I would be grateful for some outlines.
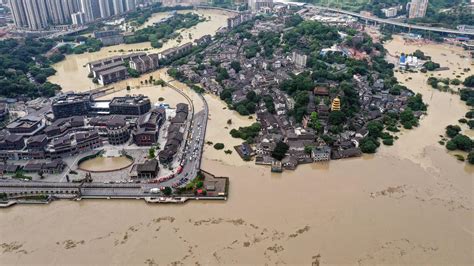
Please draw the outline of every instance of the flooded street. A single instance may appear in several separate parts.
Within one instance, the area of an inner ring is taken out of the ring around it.
[[[373,156],[301,166],[295,171],[286,171],[282,174],[271,174],[269,168],[243,162],[234,151],[230,156],[207,145],[204,155],[203,169],[216,175],[230,177],[230,196],[227,202],[191,202],[184,205],[148,205],[141,201],[61,201],[42,206],[18,206],[0,211],[0,264],[118,264],[122,265],[215,264],[339,264],[373,265],[378,264],[445,265],[474,263],[473,167],[458,161],[437,143],[446,125],[456,123],[468,109],[457,95],[433,90],[426,85],[427,76],[422,73],[397,73],[397,78],[414,91],[422,93],[429,106],[428,115],[421,120],[419,128],[403,132],[393,147],[384,147]],[[226,150],[242,142],[229,136],[230,129],[250,125],[255,120],[240,116],[228,109],[216,96],[206,95],[210,111],[206,141],[226,143]],[[66,61],[57,65],[58,73],[55,77],[64,87],[79,90],[88,84],[87,73],[81,72],[88,56],[98,58],[109,55],[107,47],[100,53],[69,56]],[[440,74],[449,76],[457,68],[469,67],[470,62],[458,56],[464,52],[459,48],[432,44],[420,48],[436,62],[450,66],[451,70]],[[133,89],[129,93],[150,95],[154,103],[159,96],[171,103],[181,100],[177,93],[167,88],[151,86]],[[421,47],[402,44],[399,38],[385,45],[391,54],[413,51]],[[79,62],[77,73],[72,68],[74,59]],[[179,88],[191,92],[180,83],[172,83]],[[116,95],[127,93],[122,89]],[[152,75],[165,75],[164,71]],[[218,27],[212,23],[207,27]],[[68,63],[72,70],[66,70]]]
[[[183,37],[181,44],[175,39],[169,41],[163,44],[163,47],[158,49],[152,48],[150,42],[133,44],[123,44],[112,46],[104,47],[98,52],[90,53],[86,53],[78,55],[67,55],[66,59],[54,65],[53,66],[58,73],[48,78],[48,81],[61,85],[64,92],[71,91],[87,91],[101,86],[93,83],[92,79],[88,78],[88,71],[85,65],[89,62],[102,59],[116,55],[126,54],[132,52],[145,51],[149,53],[156,53],[176,46],[188,42],[193,41],[207,34],[214,34],[220,28],[227,25],[227,18],[229,13],[224,11],[206,10],[183,10],[178,13],[185,13],[194,12],[206,18],[206,20],[189,29],[183,29],[180,32]],[[124,89],[129,83],[133,83],[135,79],[130,80],[108,85],[111,87]],[[168,12],[154,14],[149,22],[154,22],[169,14]],[[192,38],[189,39],[190,32]]]

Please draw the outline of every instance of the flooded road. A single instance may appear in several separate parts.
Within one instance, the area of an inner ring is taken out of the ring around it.
[[[132,52],[145,51],[149,53],[157,53],[166,49],[195,40],[207,34],[214,34],[220,28],[227,25],[227,18],[229,13],[224,11],[206,10],[199,10],[195,11],[189,10],[183,10],[178,13],[185,13],[194,12],[206,18],[206,20],[189,29],[184,29],[180,31],[183,39],[180,44],[177,39],[173,39],[163,44],[163,47],[158,49],[152,48],[149,42],[133,44],[126,44],[104,47],[98,52],[76,55],[74,54],[66,56],[66,59],[54,65],[53,66],[58,73],[48,78],[48,81],[61,85],[64,92],[71,91],[87,91],[101,86],[93,83],[92,79],[88,78],[88,71],[85,65],[89,62],[102,59],[116,55],[126,54]],[[132,83],[138,79],[134,79],[109,85],[109,87],[121,87],[123,90],[127,84]],[[168,12],[165,13],[156,13],[149,21],[153,22],[169,14]],[[188,38],[191,33],[191,39]]]
[[[303,264],[324,265],[328,264],[373,265],[377,264],[446,265],[474,264],[473,167],[457,161],[437,142],[446,125],[454,123],[468,110],[457,95],[431,90],[426,84],[427,76],[421,73],[397,74],[397,78],[413,90],[422,93],[429,106],[428,115],[421,120],[418,128],[403,133],[393,147],[382,147],[379,153],[361,158],[301,166],[295,171],[287,171],[282,174],[271,174],[268,168],[242,162],[235,154],[227,155],[208,146],[205,151],[203,169],[217,175],[230,177],[230,197],[227,202],[192,202],[182,206],[170,205],[148,205],[141,201],[107,201],[55,202],[47,206],[18,206],[0,211],[0,264],[69,264],[73,263],[92,264],[150,265],[186,264]],[[211,110],[206,140],[234,145],[240,142],[227,135],[231,128],[251,124],[254,120],[238,116],[214,96],[206,95]],[[463,67],[467,65],[458,55],[462,50],[441,45],[430,45],[425,52],[439,63]],[[394,55],[401,46],[405,50],[418,48],[402,44],[397,38],[385,46]],[[232,125],[227,124],[227,119],[232,119]]]

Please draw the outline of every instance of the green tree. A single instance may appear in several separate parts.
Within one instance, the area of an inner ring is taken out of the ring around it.
[[[329,123],[332,125],[338,125],[342,124],[345,120],[345,114],[341,111],[333,111],[331,112],[330,113],[328,117],[329,121]]]
[[[166,186],[163,190],[163,194],[167,196],[170,196],[172,193],[172,189],[170,187]]]
[[[467,159],[470,164],[474,164],[474,151],[473,151],[469,152],[469,153],[467,157]]]
[[[457,149],[457,147],[456,143],[453,142],[455,141],[450,140],[446,143],[446,147],[447,149],[452,151]]]
[[[427,69],[429,71],[433,71],[441,66],[440,65],[440,64],[430,61],[427,61],[427,62],[423,64],[423,67]]]
[[[464,80],[463,85],[467,87],[474,87],[474,75],[472,75],[468,77]]]
[[[451,138],[455,137],[461,130],[460,126],[456,125],[448,125],[446,128],[446,135]]]
[[[312,112],[310,116],[310,120],[308,124],[308,126],[315,130],[316,132],[320,133],[323,129],[323,128],[320,122],[318,117],[318,113],[316,112]]]
[[[362,152],[372,154],[370,153],[375,153],[379,145],[376,140],[370,137],[365,137],[367,138],[362,139],[359,146]]]
[[[473,142],[468,136],[460,134],[458,134],[453,138],[452,139],[452,143],[453,141],[456,145],[457,149],[468,152],[470,152],[473,146]]]
[[[277,160],[281,160],[280,161],[285,157],[285,155],[289,148],[289,146],[285,143],[281,141],[277,143],[275,148],[272,153],[272,157]]]
[[[369,137],[370,136],[374,138],[378,138],[380,137],[384,127],[383,124],[377,121],[369,121],[371,122],[367,123],[367,129],[369,133]]]
[[[214,147],[216,150],[220,150],[224,149],[225,145],[222,143],[216,143],[215,145],[214,143]]]
[[[155,147],[154,149],[153,147],[149,149],[148,154],[148,158],[151,159],[155,158],[156,156],[155,152],[156,153]]]
[[[241,69],[241,65],[240,62],[236,61],[232,61],[230,66],[231,66],[232,69],[234,69],[234,71],[238,73]]]

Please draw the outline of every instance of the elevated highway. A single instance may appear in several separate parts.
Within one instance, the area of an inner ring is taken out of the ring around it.
[[[369,21],[382,24],[391,25],[405,28],[411,30],[420,30],[441,33],[446,34],[450,34],[466,36],[474,37],[474,32],[469,32],[450,29],[438,27],[434,27],[424,26],[406,23],[396,21],[388,19],[384,19],[372,16],[366,16],[359,13],[349,11],[341,9],[309,4],[305,4],[306,7],[314,8],[323,10],[337,13],[344,14],[356,17],[362,20]],[[281,1],[281,3],[289,4],[293,4],[301,6],[302,3],[296,2],[291,2]]]

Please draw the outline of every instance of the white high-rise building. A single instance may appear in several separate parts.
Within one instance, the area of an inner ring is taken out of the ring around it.
[[[131,11],[136,9],[136,6],[137,4],[135,0],[124,0],[125,4],[124,8],[126,12]]]
[[[101,18],[106,18],[111,16],[111,6],[109,0],[100,0],[99,2],[100,14]]]
[[[82,25],[86,23],[85,16],[86,15],[82,12],[76,12],[71,15],[72,20],[72,24],[75,25]]]
[[[86,22],[90,22],[101,17],[100,5],[99,1],[103,1],[101,0],[80,0],[79,7],[80,5],[80,12],[83,12],[85,17]]]
[[[77,0],[46,0],[46,4],[48,12],[48,19],[51,23],[56,25],[61,24],[67,24],[71,22],[71,15],[76,12],[79,11],[77,3]]]
[[[124,4],[122,0],[112,0],[113,8],[113,14],[115,15],[119,15],[123,13],[124,13]]]
[[[27,27],[28,25],[25,8],[24,9],[23,3],[22,1],[14,0],[9,0],[9,4],[12,14],[15,24],[18,27]]]
[[[410,4],[409,13],[409,18],[421,18],[425,16],[426,14],[427,9],[429,0],[412,0]]]
[[[46,4],[44,0],[21,0],[23,3],[29,28],[33,30],[38,30],[45,29],[48,25],[48,17]]]
[[[256,12],[265,7],[272,8],[273,6],[273,0],[248,0],[248,4],[249,8],[252,12]]]

